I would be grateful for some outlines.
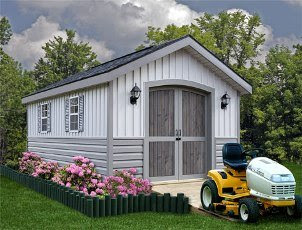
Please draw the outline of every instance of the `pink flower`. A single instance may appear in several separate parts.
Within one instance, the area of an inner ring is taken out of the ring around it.
[[[80,171],[78,175],[81,177],[85,176],[84,175],[83,171]]]
[[[129,169],[130,173],[134,174],[138,171],[134,168],[131,168]]]
[[[98,188],[95,190],[97,194],[103,194],[103,190],[99,188]]]
[[[71,183],[69,182],[67,182],[66,185],[66,187],[71,187]]]
[[[105,184],[100,182],[97,184],[98,188],[102,188],[106,185]]]
[[[98,180],[97,182],[97,179],[91,179],[91,181],[93,184],[97,184]]]
[[[94,163],[90,162],[92,163],[89,163],[90,168],[91,167],[94,167]]]
[[[96,195],[96,194],[93,190],[90,194],[90,196],[95,197]]]

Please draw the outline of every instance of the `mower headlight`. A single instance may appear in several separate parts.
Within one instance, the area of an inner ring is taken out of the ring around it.
[[[275,174],[271,176],[271,181],[279,183],[277,182],[294,182],[295,180],[293,176],[294,175],[289,174],[285,175],[281,175]]]

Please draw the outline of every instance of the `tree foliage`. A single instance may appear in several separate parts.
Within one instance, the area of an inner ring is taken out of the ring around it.
[[[12,32],[10,24],[7,18],[6,17],[2,17],[0,21],[0,45],[2,46],[7,44],[10,39],[12,35]]]
[[[178,38],[188,34],[192,35],[196,39],[207,48],[213,52],[225,63],[229,65],[233,65],[236,69],[240,69],[252,61],[258,54],[260,47],[264,42],[264,34],[260,33],[259,29],[261,25],[261,21],[259,15],[248,16],[240,11],[237,11],[233,13],[223,11],[216,16],[206,13],[202,16],[196,19],[195,20],[195,24],[179,26],[173,25],[169,25],[163,29],[152,27],[148,27],[145,44],[151,45],[158,44],[162,42]],[[140,49],[145,46],[141,45],[136,49]]]
[[[0,50],[0,82],[1,88],[0,95],[1,99],[0,106],[0,129],[2,141],[1,146],[1,152],[5,154],[6,159],[13,158],[17,159],[20,153],[26,149],[26,108],[21,102],[22,97],[30,93],[34,88],[34,82],[30,77],[27,72],[23,72],[19,63],[16,62],[1,49]]]
[[[45,44],[42,48],[45,52],[44,57],[39,59],[35,66],[33,73],[33,76],[36,82],[38,88],[42,88],[54,82],[58,81],[81,71],[86,70],[100,64],[96,59],[97,55],[93,52],[91,46],[87,43],[81,42],[83,41],[77,42],[75,39],[75,31],[71,30],[66,30],[67,39],[65,41],[61,36],[56,37]]]
[[[241,111],[242,117],[241,124],[243,141],[249,145],[260,146],[266,149],[268,154],[273,157],[278,158],[298,161],[302,161],[302,150],[301,146],[302,134],[302,70],[301,66],[302,54],[301,44],[294,47],[296,52],[291,52],[287,47],[281,46],[276,46],[270,50],[266,58],[265,64],[261,65],[259,69],[250,69],[246,70],[246,76],[253,80],[254,91],[252,96],[244,98]]]

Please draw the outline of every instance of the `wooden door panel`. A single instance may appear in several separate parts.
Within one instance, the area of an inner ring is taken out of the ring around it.
[[[174,100],[174,89],[166,89],[168,90],[163,90],[151,91],[149,99],[150,103],[149,104],[149,136],[174,136],[175,130],[175,123]]]
[[[204,137],[205,135],[205,96],[192,92],[186,91],[182,91],[182,124],[183,136],[192,137]]]
[[[200,174],[204,173],[205,165],[205,144],[204,142],[192,141],[185,141],[187,142],[183,142],[183,147],[182,151],[183,159],[183,175]]]
[[[176,142],[173,141],[169,142],[150,142],[149,145],[149,176],[152,177],[167,176],[171,176],[175,175],[175,143]]]

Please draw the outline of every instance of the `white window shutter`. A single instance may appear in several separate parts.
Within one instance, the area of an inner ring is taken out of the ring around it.
[[[68,98],[66,99],[65,100],[65,132],[69,132],[69,98]]]
[[[41,133],[41,104],[38,104],[37,109],[37,118],[38,126],[37,124],[38,129],[38,133]]]
[[[77,129],[81,132],[85,131],[84,130],[84,95],[80,95],[79,98],[79,129]]]
[[[48,102],[47,105],[48,110],[47,115],[47,132],[51,132],[51,102]]]

